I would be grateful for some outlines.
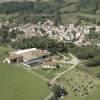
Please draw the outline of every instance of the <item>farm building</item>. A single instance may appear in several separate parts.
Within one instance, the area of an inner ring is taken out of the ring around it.
[[[27,62],[31,60],[36,59],[40,57],[44,57],[50,55],[50,53],[46,50],[42,50],[34,48],[29,48],[31,49],[19,50],[15,52],[11,52],[9,53],[9,57],[4,60],[4,62],[10,63],[14,63]]]

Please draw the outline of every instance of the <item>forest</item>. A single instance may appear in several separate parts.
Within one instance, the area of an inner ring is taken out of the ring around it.
[[[73,5],[77,5],[73,7],[77,8],[78,13],[79,12],[92,13],[98,14],[100,9],[100,0],[79,0],[79,2],[64,2],[68,0],[63,1],[65,0],[56,0],[50,1],[48,0],[48,2],[42,2],[42,0],[38,0],[34,2],[29,1],[17,2],[18,1],[14,2],[15,1],[11,2],[5,2],[0,4],[0,13],[6,13],[6,14],[18,12],[25,12],[29,11],[27,12],[38,13],[45,13],[52,14],[56,13],[57,9],[61,9],[61,8]]]
[[[54,39],[50,39],[50,38],[46,36],[41,37],[35,36],[37,37],[27,38],[19,39],[18,41],[14,42],[11,43],[11,46],[16,49],[20,49],[33,48],[37,48],[45,50],[46,49],[53,53],[54,54],[56,54],[58,52],[67,52],[67,45],[66,45],[62,42],[60,42]]]

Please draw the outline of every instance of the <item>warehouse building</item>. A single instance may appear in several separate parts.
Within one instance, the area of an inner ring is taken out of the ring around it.
[[[19,50],[14,52],[10,52],[8,58],[7,58],[3,61],[10,64],[11,63],[21,63],[30,61],[41,57],[45,57],[44,58],[49,56],[50,54],[47,50],[43,50],[34,48],[30,48],[30,49]]]

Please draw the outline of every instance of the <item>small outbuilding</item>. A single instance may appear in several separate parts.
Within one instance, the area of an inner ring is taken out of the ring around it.
[[[43,63],[43,67],[41,68],[46,69],[56,69],[57,67],[55,66],[57,66],[55,62],[49,61]]]

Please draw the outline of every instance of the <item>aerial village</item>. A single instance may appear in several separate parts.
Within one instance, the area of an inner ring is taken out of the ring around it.
[[[100,100],[100,0],[0,0],[0,100]]]
[[[23,24],[19,26],[15,27],[9,29],[9,33],[10,32],[13,30],[17,30],[25,32],[23,33],[25,34],[18,35],[16,39],[12,39],[12,43],[13,42],[17,40],[19,39],[17,38],[28,38],[37,36],[41,37],[44,36],[48,36],[50,38],[57,39],[58,41],[69,42],[67,43],[72,43],[78,46],[86,46],[91,45],[91,43],[86,37],[86,35],[90,33],[90,29],[95,27],[95,31],[98,32],[100,32],[100,26],[93,25],[91,26],[75,26],[74,24],[64,25],[55,26],[53,21],[49,20],[47,20],[43,23],[39,22],[36,24],[31,24],[31,23],[23,25]],[[41,63],[43,64],[43,68],[56,68],[56,66],[57,64],[52,61],[54,60],[53,58],[48,50],[43,50],[35,48],[26,48],[28,49],[13,51],[15,52],[9,52],[9,56],[6,58],[5,58],[4,62],[7,63],[12,64],[17,63],[21,63],[26,66],[29,67],[32,65],[41,64]],[[100,44],[98,43],[97,44],[98,47]]]
[[[64,52],[63,54],[59,52],[57,52],[57,54],[52,55],[52,53],[46,49],[44,50],[37,48],[32,48],[20,49],[19,47],[19,49],[9,52],[5,59],[2,61],[5,63],[19,65],[24,66],[25,69],[31,69],[33,72],[33,69],[38,69],[39,67],[40,72],[43,73],[45,74],[44,70],[48,71],[46,72],[47,77],[46,75],[47,78],[49,76],[47,74],[51,73],[55,70],[57,70],[58,71],[54,72],[53,73],[54,74],[53,78],[52,75],[50,74],[49,78],[51,79],[51,80],[50,80],[46,79],[39,75],[38,75],[41,79],[41,77],[48,82],[49,82],[48,85],[53,85],[56,81],[61,82],[65,80],[66,79],[63,75],[68,71],[68,72],[76,67],[79,63],[80,62],[79,59],[72,54],[67,52],[67,53]],[[91,42],[87,39],[86,34],[87,36],[90,32],[92,30],[90,29],[95,27],[95,31],[98,32],[100,32],[100,26],[93,25],[91,26],[75,26],[74,24],[64,25],[55,26],[52,20],[47,20],[43,23],[39,22],[36,24],[28,24],[22,25],[15,27],[9,29],[9,32],[16,30],[22,31],[25,33],[23,34],[19,34],[16,39],[12,39],[12,42],[18,41],[19,38],[29,38],[39,36],[37,37],[47,36],[52,39],[57,39],[58,41],[62,41],[65,43],[71,43],[79,47],[84,46],[84,47],[89,46],[91,46]],[[84,84],[88,84],[92,90],[95,86],[95,81],[91,78],[89,78],[90,81],[88,81],[88,74],[87,75],[81,74],[77,70],[77,68],[74,73],[80,77],[80,74],[85,79],[86,77],[87,81],[82,83],[82,86],[79,85],[79,90],[77,90],[78,83],[77,82],[73,85],[72,83],[71,85],[72,89],[77,97],[77,94],[81,96],[83,96],[88,95],[88,91],[89,92],[84,85]],[[61,96],[62,98],[65,94],[65,93],[62,86],[61,89]],[[69,85],[72,80],[72,78],[68,79],[67,80],[68,83]],[[50,97],[52,96],[50,93],[49,95],[45,100],[49,100],[48,98],[50,95]],[[100,47],[100,44],[98,43],[97,42],[97,46]],[[60,78],[62,76],[65,78]],[[82,90],[84,86],[84,91]],[[64,67],[67,66],[68,68]],[[80,90],[81,92],[81,93],[79,92]],[[60,71],[59,69],[60,67]],[[72,77],[71,75],[70,77]],[[92,83],[92,87],[91,85]],[[42,69],[42,72],[41,71]]]
[[[74,24],[62,25],[55,26],[53,21],[49,20],[47,20],[43,23],[39,22],[36,24],[31,24],[31,23],[22,25],[15,27],[11,28],[9,31],[15,30],[19,30],[24,32],[25,33],[23,37],[22,35],[22,37],[30,38],[31,37],[40,36],[38,37],[46,36],[51,37],[49,38],[60,40],[58,41],[72,42],[78,46],[85,45],[83,46],[91,45],[91,44],[86,38],[86,34],[87,36],[90,32],[90,29],[93,28],[95,28],[95,32],[100,32],[100,26],[95,25],[79,26],[75,26]],[[19,37],[21,38],[21,37],[20,35]],[[17,40],[12,40],[15,41]]]

